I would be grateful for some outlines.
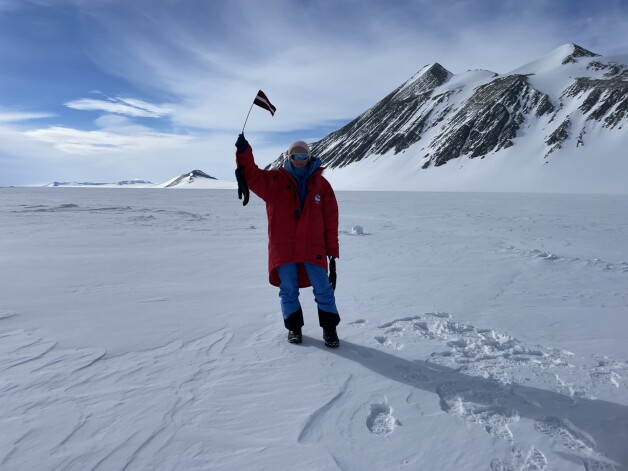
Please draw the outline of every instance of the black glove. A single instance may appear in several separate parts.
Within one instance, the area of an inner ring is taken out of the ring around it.
[[[237,140],[235,144],[237,151],[237,153],[241,153],[245,151],[248,148],[249,144],[245,137],[243,133],[240,133]]]
[[[244,195],[243,206],[245,206],[249,202],[249,198],[250,194],[248,184],[245,178],[244,173],[244,166],[239,166],[235,171],[235,175],[237,180],[238,186],[238,198],[241,199]]]
[[[332,287],[335,292],[336,286],[336,282],[337,278],[336,271],[336,264],[335,257],[329,257],[329,281],[332,286]]]

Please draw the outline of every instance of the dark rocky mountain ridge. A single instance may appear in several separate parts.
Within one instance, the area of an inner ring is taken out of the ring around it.
[[[332,169],[345,167],[372,156],[380,156],[417,159],[416,172],[423,172],[462,157],[483,159],[490,155],[532,140],[545,147],[544,156],[547,160],[551,153],[563,147],[569,138],[573,137],[574,147],[586,145],[588,126],[600,126],[608,132],[621,132],[628,119],[628,66],[572,44],[562,46],[541,59],[512,73],[501,75],[487,71],[454,75],[438,63],[428,65],[368,110],[340,129],[312,144],[312,152],[321,158],[326,167]],[[568,83],[558,94],[545,90],[544,85],[550,78],[552,83]],[[286,156],[282,154],[269,168],[277,168]],[[468,78],[479,74],[482,80],[474,81]]]

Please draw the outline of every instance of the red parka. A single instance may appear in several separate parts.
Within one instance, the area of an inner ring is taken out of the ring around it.
[[[250,189],[266,203],[268,221],[269,251],[268,266],[270,283],[275,286],[280,286],[280,280],[277,268],[288,263],[308,262],[327,269],[327,256],[339,257],[338,226],[338,205],[331,185],[322,175],[323,168],[318,168],[307,181],[308,192],[302,209],[298,189],[298,185],[294,177],[283,167],[277,170],[262,170],[255,163],[251,145],[246,150],[236,154],[237,166],[244,166],[244,174]],[[298,287],[312,286],[302,263],[298,267]]]

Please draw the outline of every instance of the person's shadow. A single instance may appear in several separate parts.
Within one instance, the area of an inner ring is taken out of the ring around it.
[[[450,410],[454,401],[459,399],[486,408],[494,408],[495,413],[508,413],[507,409],[512,406],[521,417],[533,420],[537,430],[555,437],[566,449],[562,456],[588,469],[608,469],[595,466],[596,462],[605,461],[599,454],[609,458],[618,469],[628,469],[628,407],[601,400],[577,399],[551,391],[515,384],[505,385],[489,379],[466,375],[454,369],[424,361],[420,362],[409,361],[379,350],[342,340],[339,349],[330,349],[317,339],[303,336],[306,344],[352,361],[390,380],[437,394],[440,398],[441,409],[446,412]],[[503,408],[505,402],[509,407]]]

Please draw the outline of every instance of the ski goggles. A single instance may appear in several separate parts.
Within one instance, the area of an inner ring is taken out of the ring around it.
[[[294,153],[290,155],[290,158],[293,160],[307,160],[310,156],[310,154],[308,153]]]

